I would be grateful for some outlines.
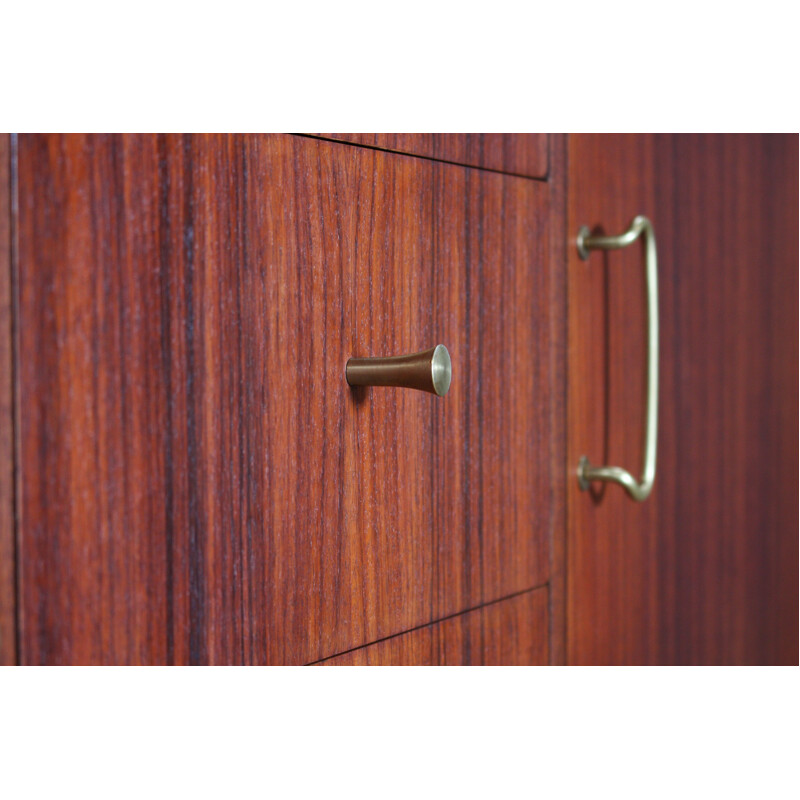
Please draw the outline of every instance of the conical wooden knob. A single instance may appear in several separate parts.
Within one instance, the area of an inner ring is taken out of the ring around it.
[[[346,380],[352,386],[388,386],[417,389],[435,394],[441,397],[445,395],[449,389],[452,375],[450,356],[446,347],[440,344],[427,350],[413,354],[380,358],[350,358],[346,366]]]

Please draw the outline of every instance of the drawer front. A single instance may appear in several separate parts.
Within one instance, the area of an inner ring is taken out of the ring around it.
[[[549,184],[304,137],[21,136],[19,140],[20,562],[21,661],[34,662],[302,663],[317,660],[547,582],[551,532],[563,499],[558,465],[561,395],[552,374],[560,341],[559,287],[549,256]],[[350,390],[343,369],[350,355],[390,355],[423,349],[441,341],[451,350],[454,380],[447,398],[390,388]]]
[[[450,618],[343,654],[323,662],[327,665],[543,665],[548,664],[548,591],[546,586]]]
[[[317,135],[338,140],[470,166],[534,178],[545,178],[548,174],[548,134],[519,133],[515,134],[455,133],[436,134],[406,133],[333,133]]]

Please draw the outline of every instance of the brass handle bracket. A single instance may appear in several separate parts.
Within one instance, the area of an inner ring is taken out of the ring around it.
[[[646,412],[642,475],[639,482],[624,468],[612,466],[592,466],[585,454],[580,460],[578,468],[578,479],[581,490],[587,490],[593,481],[615,482],[623,486],[634,500],[643,501],[650,495],[655,479],[656,465],[658,404],[658,363],[659,341],[657,257],[655,236],[651,222],[645,216],[636,216],[627,231],[617,236],[592,236],[586,225],[580,229],[576,242],[579,255],[584,261],[589,258],[590,251],[596,249],[607,250],[625,248],[642,236],[644,241],[648,324],[647,407]]]
[[[346,380],[350,386],[388,386],[415,389],[428,392],[442,397],[449,391],[452,375],[451,360],[447,348],[440,344],[427,350],[407,355],[378,358],[350,358],[346,365]]]

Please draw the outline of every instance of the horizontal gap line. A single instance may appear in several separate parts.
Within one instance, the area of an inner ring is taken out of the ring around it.
[[[306,666],[318,665],[330,660],[410,633],[427,628],[442,622],[459,617],[478,610],[545,588],[549,588],[549,580],[547,582],[525,589],[510,594],[442,617],[410,628],[399,632],[382,637],[370,642],[347,649],[306,664]]]
[[[346,140],[329,137],[320,136],[312,134],[294,133],[295,136],[344,145],[409,157],[458,166],[468,169],[473,169],[485,172],[547,183],[549,179],[549,153],[548,156],[548,168],[546,176],[533,176],[490,168],[477,166],[431,156],[403,151]]]

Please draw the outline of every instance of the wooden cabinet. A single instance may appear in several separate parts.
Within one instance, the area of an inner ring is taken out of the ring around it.
[[[797,382],[797,138],[321,134],[245,136],[27,136],[0,138],[0,219],[0,448],[0,656],[9,663],[487,663],[797,661]],[[639,469],[644,351],[641,253],[635,248],[585,262],[576,258],[574,238],[581,223],[618,233],[639,212],[654,220],[661,262],[662,382],[658,474],[652,498],[636,505],[616,486],[580,493],[574,472],[583,450]],[[451,351],[454,378],[446,398],[398,388],[349,388],[344,376],[347,358],[411,353],[441,342]]]

